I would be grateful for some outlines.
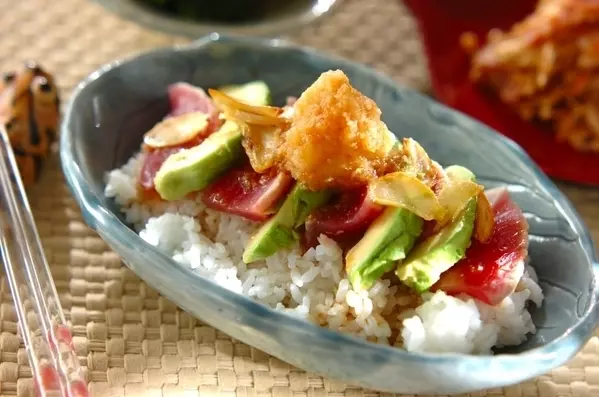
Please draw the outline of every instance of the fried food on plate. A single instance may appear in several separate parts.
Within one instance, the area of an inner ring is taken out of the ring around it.
[[[381,112],[374,102],[351,86],[346,75],[339,71],[329,71],[321,75],[317,81],[302,94],[294,105],[294,110],[292,127],[287,131],[283,155],[285,164],[295,178],[303,181],[308,187],[317,190],[333,186],[355,187],[375,179],[384,167],[387,156],[395,144],[395,139],[381,119]]]
[[[504,103],[510,106],[525,119],[550,123],[559,142],[566,142],[578,151],[599,152],[599,119],[598,98],[594,93],[599,87],[599,0],[541,0],[532,14],[516,24],[507,32],[492,30],[488,32],[487,43],[473,52],[470,77],[473,81],[496,92]],[[472,52],[474,44],[471,36],[467,31],[461,39],[468,52]]]

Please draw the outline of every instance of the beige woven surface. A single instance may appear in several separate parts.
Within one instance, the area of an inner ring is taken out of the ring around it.
[[[74,326],[74,342],[81,364],[85,367],[93,396],[208,396],[341,397],[376,396],[374,392],[349,388],[342,384],[295,369],[261,352],[232,340],[188,315],[140,281],[97,236],[84,225],[78,209],[65,186],[57,160],[53,159],[40,183],[29,191],[30,199],[66,315]],[[34,58],[56,74],[65,100],[78,80],[104,62],[146,49],[185,41],[142,29],[131,23],[120,20],[99,7],[84,0],[0,0],[0,70],[6,70],[29,58]],[[399,2],[388,0],[347,0],[339,12],[320,26],[307,29],[292,38],[296,41],[340,54],[371,65],[416,88],[426,89],[428,82],[422,54],[412,21]],[[476,396],[599,396],[599,340],[596,336],[567,366],[525,384],[476,394]],[[16,320],[6,280],[0,270],[0,396],[32,396],[32,383],[23,346],[16,334]],[[599,240],[599,189],[586,189],[560,185],[576,205],[594,234],[594,239]]]

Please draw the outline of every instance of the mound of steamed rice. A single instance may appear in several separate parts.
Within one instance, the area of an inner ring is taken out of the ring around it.
[[[188,267],[228,289],[248,296],[272,308],[313,322],[321,326],[347,333],[378,343],[395,345],[411,351],[492,354],[491,348],[519,344],[536,331],[528,309],[529,301],[540,307],[543,297],[532,268],[528,267],[522,280],[516,291],[495,308],[470,297],[451,297],[440,291],[417,296],[385,279],[379,281],[369,290],[356,291],[352,287],[344,271],[342,251],[333,240],[321,235],[319,244],[302,255],[298,248],[279,252],[262,262],[246,265],[241,258],[248,241],[259,225],[246,219],[217,212],[207,208],[198,199],[173,202],[136,202],[136,179],[143,159],[141,154],[132,158],[122,168],[111,171],[107,176],[106,196],[113,198],[121,207],[127,220],[145,241],[163,250],[182,266]]]

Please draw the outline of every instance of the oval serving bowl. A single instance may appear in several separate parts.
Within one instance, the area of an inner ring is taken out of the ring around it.
[[[582,222],[569,202],[518,146],[483,125],[420,94],[398,85],[388,78],[364,66],[277,40],[252,39],[212,34],[189,46],[160,49],[103,66],[80,83],[71,99],[62,127],[61,142],[61,161],[66,178],[87,222],[122,258],[125,263],[146,282],[182,308],[229,335],[298,367],[370,389],[409,394],[451,394],[514,384],[539,375],[563,364],[579,351],[592,334],[598,322],[597,300],[599,293],[596,279],[599,269],[592,241]],[[117,206],[103,195],[105,173],[123,164],[139,147],[144,133],[168,112],[167,85],[183,80],[206,88],[263,79],[272,88],[274,103],[283,104],[287,95],[298,95],[327,69],[342,69],[358,89],[378,103],[386,123],[398,136],[413,136],[441,165],[460,164],[470,168],[487,187],[506,185],[527,216],[530,226],[530,255],[545,294],[545,304],[532,312],[538,332],[518,348],[500,351],[494,356],[473,356],[457,354],[418,354],[374,344],[293,318],[229,291],[181,266],[140,238],[125,222]]]

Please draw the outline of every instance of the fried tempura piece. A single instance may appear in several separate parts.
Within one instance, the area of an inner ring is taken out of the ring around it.
[[[330,71],[322,74],[300,97],[294,105],[294,111],[290,128],[285,134],[285,138],[279,154],[280,162],[294,177],[308,188],[314,190],[329,188],[348,188],[365,184],[380,174],[385,169],[388,156],[397,142],[381,118],[381,112],[373,100],[363,95],[351,86],[348,77],[341,71]]]
[[[557,140],[566,141],[579,151],[599,151],[599,126],[594,122],[596,110],[591,95],[599,86],[599,0],[541,0],[533,13],[506,32],[491,30],[488,35],[488,43],[476,52],[472,60],[471,79],[478,84],[489,87],[496,92],[502,100],[526,119],[534,119],[551,122],[557,133]]]
[[[291,174],[296,181],[311,190],[344,189],[367,185],[374,179],[393,172],[400,171],[422,182],[436,193],[443,189],[447,182],[447,177],[441,166],[430,158],[422,146],[410,138],[399,140],[391,133],[381,118],[381,111],[373,101],[352,87],[347,76],[341,70],[324,72],[301,96],[298,100],[282,108],[267,106],[256,106],[241,102],[217,90],[209,90],[212,97],[227,117],[242,125],[243,146],[253,169],[258,172],[263,172],[274,167]]]

